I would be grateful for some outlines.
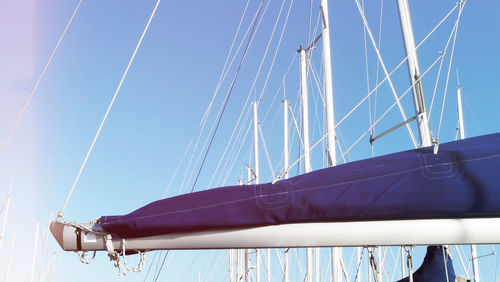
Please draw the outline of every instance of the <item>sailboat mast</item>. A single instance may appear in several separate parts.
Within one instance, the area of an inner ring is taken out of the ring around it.
[[[298,51],[300,55],[300,63],[301,85],[301,95],[302,109],[303,131],[304,161],[305,173],[308,173],[312,171],[310,156],[309,131],[308,97],[307,74],[307,54],[305,49],[302,48]],[[313,282],[313,259],[312,261],[313,253],[313,248],[307,248],[306,253],[307,277],[307,282]]]
[[[463,114],[462,99],[462,87],[459,86],[456,91],[457,91],[457,101],[458,119],[460,138],[461,140],[466,138],[465,137],[465,130]],[[471,256],[472,264],[474,279],[475,282],[480,282],[479,272],[479,268],[477,258],[477,250],[476,245],[471,245]]]
[[[38,240],[40,228],[40,223],[38,222],[36,226],[36,231],[35,235],[34,248],[32,259],[31,269],[30,282],[33,282],[34,280],[35,269],[36,265],[36,261],[38,245]]]
[[[407,58],[408,68],[411,83],[412,87],[413,97],[417,120],[421,144],[422,147],[432,146],[432,137],[429,125],[428,117],[427,115],[423,90],[419,65],[416,50],[408,2],[407,0],[398,0],[398,7],[401,25]]]
[[[301,95],[302,109],[303,131],[304,160],[305,166],[305,173],[308,173],[312,171],[310,155],[309,130],[309,125],[308,102],[308,96],[307,73],[307,51],[301,48],[299,51],[300,55],[300,63],[301,85]]]
[[[7,267],[5,279],[6,282],[10,281],[9,280],[10,271],[12,263],[12,259],[15,242],[16,237],[15,233],[12,237],[11,242],[9,253],[9,255]]]
[[[457,89],[457,101],[458,115],[459,131],[460,135],[460,139],[465,139],[465,131],[463,115],[462,100],[462,89],[463,88],[459,87]]]
[[[288,111],[289,103],[286,98],[285,85],[285,80],[283,79],[284,98],[282,102],[283,102],[283,128],[284,126],[283,135],[283,157],[284,155],[283,163],[284,179],[288,179],[288,171],[287,171],[289,164],[288,145],[289,141],[288,122]],[[284,277],[283,282],[289,282],[289,263],[288,254],[289,250],[287,247],[284,251],[283,265]]]
[[[328,0],[321,0],[320,8],[322,19],[322,43],[323,63],[324,83],[325,109],[326,114],[327,146],[327,154],[328,166],[336,166],[336,144],[335,146],[336,139],[333,96],[332,77],[331,54],[329,25]],[[332,261],[332,281],[341,281],[342,275],[340,265],[340,261],[342,249],[338,247],[334,247],[331,249]]]
[[[7,223],[9,209],[11,197],[10,192],[9,195],[7,197],[5,204],[5,211],[3,219],[1,232],[0,235],[0,250],[1,252],[3,242],[5,239],[6,222]]]
[[[258,122],[258,104],[259,103],[255,102],[251,105],[253,105],[253,121],[254,137],[253,135],[254,141],[253,139],[254,145],[254,174],[255,172],[254,179],[254,184],[259,184],[259,144],[258,137],[259,133]],[[256,282],[260,282],[260,262],[261,258],[259,249],[256,249],[256,263],[255,267],[256,273]]]
[[[258,106],[257,102],[253,102],[252,104],[253,108],[253,127],[254,131],[253,133],[254,153],[254,182],[255,184],[259,184],[259,155],[258,128],[258,112],[257,108]]]
[[[322,30],[323,63],[324,81],[324,89],[326,113],[327,146],[327,154],[329,166],[336,166],[336,148],[335,143],[336,139],[335,126],[333,99],[332,76],[331,56],[329,27],[328,6],[328,0],[321,0],[321,11],[323,27]]]

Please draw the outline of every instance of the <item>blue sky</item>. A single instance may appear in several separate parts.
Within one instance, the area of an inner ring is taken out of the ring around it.
[[[88,221],[103,215],[126,213],[163,196],[189,192],[194,179],[191,174],[200,164],[188,166],[191,156],[195,161],[203,150],[192,150],[200,129],[200,122],[213,94],[246,2],[233,0],[209,1],[164,1],[160,5],[66,211],[67,220]],[[44,228],[50,213],[60,209],[156,1],[104,1],[84,0],[54,57],[4,155],[0,156],[0,201],[4,200],[12,182],[13,190],[6,239],[0,252],[0,278],[6,263],[12,234],[17,234],[11,278],[28,279],[36,222]],[[284,91],[280,86],[289,66],[291,70],[286,77],[286,93],[295,109],[299,84],[297,48],[308,43],[309,1],[295,0],[273,69],[264,88],[266,78],[290,2],[286,2],[261,73],[256,82],[254,92],[250,90],[282,2],[271,0],[244,63],[196,190],[237,183],[238,178],[246,177],[245,166],[250,163],[251,139],[243,137],[250,122],[244,102],[250,93],[252,101],[263,93],[259,109],[263,133],[275,173],[281,169],[281,102]],[[496,53],[500,45],[500,2],[491,0],[467,2],[460,22],[440,138],[442,143],[455,138],[457,69],[464,89],[464,109],[468,137],[500,131],[500,119],[495,106],[500,104],[500,57]],[[72,13],[78,1],[44,0],[5,0],[0,5],[0,137],[2,144]],[[344,116],[376,83],[377,60],[368,41],[368,62],[369,86],[367,86],[363,26],[353,1],[330,1],[334,95],[336,120]],[[194,282],[200,273],[203,279],[209,279],[210,268],[219,277],[225,277],[225,251],[203,251],[199,252],[177,252],[161,277],[178,281],[183,277]],[[116,278],[116,271],[102,253],[92,265],[81,265],[74,253],[63,253],[49,236],[47,254],[57,251],[56,281],[88,280],[87,272],[102,277],[102,281]],[[385,63],[390,71],[405,57],[396,10],[395,1],[384,1],[381,50]],[[427,1],[410,1],[416,42],[420,42],[457,1]],[[437,57],[450,33],[456,17],[454,12],[419,50],[421,69],[425,70]],[[369,127],[369,106],[365,104],[338,129],[344,151]],[[374,145],[374,155],[413,148],[405,129],[400,129]],[[315,83],[310,80],[312,144],[322,136],[322,118],[321,101]],[[386,84],[379,88],[377,101],[371,100],[371,108],[377,117],[394,101]],[[208,120],[208,127],[214,121],[239,60],[239,54],[223,83]],[[381,1],[370,1],[365,5],[370,26],[377,38]],[[372,152],[367,137],[345,157],[348,161],[372,157]],[[445,80],[441,80],[431,119],[433,134],[437,132]],[[428,108],[431,102],[437,68],[433,68],[423,81]],[[400,94],[409,86],[405,65],[393,75],[396,88]],[[380,132],[403,120],[394,109],[375,129]],[[243,111],[242,140],[230,142],[229,138],[239,116]],[[241,28],[247,29],[259,3],[251,0]],[[313,169],[325,166],[321,145],[313,153]],[[263,182],[272,179],[262,146],[261,167]],[[315,35],[319,2],[312,2],[311,38]],[[321,74],[319,47],[311,56],[315,70]],[[409,95],[402,100],[409,117],[413,109]],[[129,274],[125,280],[143,281],[144,274]],[[227,144],[231,145],[220,169],[216,169]],[[291,159],[297,156],[297,136],[294,136]],[[445,58],[442,70],[445,76],[449,61]]]

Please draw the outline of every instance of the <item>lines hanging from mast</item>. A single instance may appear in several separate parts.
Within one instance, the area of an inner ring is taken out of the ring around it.
[[[111,101],[101,122],[98,129],[96,134],[86,155],[72,186],[65,202],[61,210],[58,214],[58,219],[63,218],[65,209],[77,184],[83,170],[98,138],[105,122],[108,116],[121,87],[133,61],[146,33],[155,14],[161,0],[158,0],[145,27],[145,28],[134,51],[124,72],[116,90]]]
[[[217,120],[216,126],[210,140],[209,144],[205,153],[201,164],[192,187],[191,192],[193,192],[200,175],[209,152],[213,143],[214,138],[216,134],[220,124],[220,122],[225,111],[228,101],[230,97],[240,70],[245,58],[254,35],[255,29],[257,25],[259,17],[264,2],[263,0],[259,6],[257,15],[254,21],[251,33],[248,41],[237,69],[230,88],[226,97],[221,111]]]

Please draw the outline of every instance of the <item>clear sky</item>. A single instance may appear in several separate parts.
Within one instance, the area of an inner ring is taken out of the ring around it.
[[[215,120],[241,57],[241,49],[222,84],[209,116],[198,147],[194,149],[200,130],[200,122],[211,100],[247,1],[242,0],[198,1],[176,1],[162,0],[65,213],[67,220],[89,221],[104,215],[123,214],[164,196],[190,192],[209,128]],[[12,237],[16,235],[11,276],[12,281],[29,280],[36,222],[40,222],[43,237],[50,212],[56,214],[62,206],[103,116],[157,0],[130,1],[106,1],[84,0],[45,74],[5,153],[0,158],[0,201],[2,205],[12,184],[12,199],[5,240],[0,251],[0,281],[3,281]],[[295,51],[320,33],[317,29],[319,1],[313,0],[310,26],[309,21],[310,1],[295,0],[286,21],[290,0],[286,0],[260,74],[256,76],[283,1],[265,1],[260,24],[243,65],[202,173],[195,190],[235,184],[239,178],[246,178],[245,166],[251,162],[251,134],[245,135],[250,124],[249,106],[244,106],[248,95],[251,102],[262,96],[259,107],[260,120],[274,174],[282,169],[282,149],[281,102],[284,90],[298,118],[298,58]],[[441,129],[439,136],[441,142],[454,140],[457,121],[456,106],[457,70],[464,90],[464,110],[467,136],[476,136],[500,131],[500,117],[497,110],[500,103],[500,55],[500,2],[493,0],[468,1],[460,21]],[[9,132],[78,2],[74,0],[5,0],[0,3],[0,144],[5,141]],[[330,1],[333,77],[336,120],[343,118],[383,77],[372,47],[368,40],[366,62],[363,26],[354,1]],[[191,251],[170,254],[160,278],[170,281],[197,281],[199,272],[202,280],[213,281],[226,277],[227,251]],[[42,275],[53,252],[57,252],[55,281],[117,280],[116,271],[103,252],[92,265],[82,265],[75,254],[62,252],[54,240],[49,237]],[[394,101],[388,85],[384,83],[376,94],[338,128],[342,151],[346,151],[370,125],[370,114],[377,119]],[[405,57],[395,2],[384,0],[380,47],[384,62],[390,71]],[[453,7],[457,0],[410,1],[416,43],[420,42]],[[407,130],[402,128],[377,142],[372,150],[366,137],[344,157],[349,161],[413,148]],[[457,11],[418,49],[421,71],[426,70],[438,57],[445,45],[457,16]],[[314,78],[310,76],[311,140],[313,144],[323,135],[321,99]],[[451,47],[444,62],[431,114],[431,130],[437,136]],[[366,12],[371,29],[378,41],[381,0],[366,3]],[[241,42],[246,43],[242,35],[248,28],[260,2],[251,0],[231,55]],[[431,104],[439,62],[424,79],[424,90],[428,109]],[[392,77],[399,95],[410,86],[405,64]],[[380,133],[403,120],[397,110],[393,110],[375,128]],[[261,144],[261,181],[271,181],[272,177],[265,151]],[[313,152],[313,170],[324,166],[324,145],[320,144]],[[322,78],[320,45],[312,54],[312,62],[318,77]],[[294,161],[298,155],[297,135],[294,131],[290,160]],[[409,93],[402,101],[409,117],[414,110]],[[146,272],[139,274],[130,274],[123,280],[143,282]],[[287,24],[273,65],[273,59],[285,20]],[[151,253],[148,261],[154,261],[149,280],[159,260]],[[41,258],[39,247],[36,265],[36,276],[40,271]],[[273,253],[273,268],[278,269],[276,255]],[[292,175],[300,173],[301,169],[293,168]],[[298,279],[300,272],[297,267],[294,275]],[[235,127],[235,139],[229,139]],[[237,124],[241,112],[243,121]],[[490,250],[480,249],[482,255]]]

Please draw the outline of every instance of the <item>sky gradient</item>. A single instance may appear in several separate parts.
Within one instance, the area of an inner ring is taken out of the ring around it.
[[[66,211],[66,219],[74,221],[89,221],[104,215],[127,213],[165,195],[171,196],[190,191],[208,133],[206,128],[195,151],[200,123],[215,90],[235,33],[247,2],[242,0],[200,1],[165,1],[161,3],[127,76]],[[106,1],[84,0],[45,74],[6,151],[0,158],[0,201],[2,205],[12,184],[12,199],[5,240],[0,251],[0,281],[3,281],[11,238],[17,234],[10,281],[29,280],[36,222],[40,222],[43,238],[49,214],[59,212],[156,1]],[[251,132],[245,135],[250,124],[249,106],[244,106],[248,95],[252,102],[262,95],[259,107],[262,130],[275,174],[282,169],[282,150],[281,101],[285,92],[299,118],[297,100],[299,81],[297,50],[318,34],[317,25],[319,1],[313,1],[309,33],[309,1],[294,1],[274,65],[273,58],[290,3],[286,1],[260,75],[255,79],[281,6],[281,1],[264,2],[265,12],[235,85],[220,127],[195,190],[233,184],[246,176],[245,166],[251,163]],[[500,100],[500,58],[497,54],[500,44],[500,2],[492,0],[467,2],[459,26],[440,137],[441,143],[455,139],[457,70],[464,90],[464,110],[467,136],[476,136],[500,131],[500,117],[497,110]],[[58,40],[78,1],[46,0],[4,0],[0,6],[0,142],[3,143]],[[330,13],[335,114],[337,120],[345,116],[383,77],[372,47],[368,41],[366,62],[363,26],[354,1],[330,1]],[[199,272],[203,280],[212,281],[227,274],[226,251],[202,251],[198,252],[176,252],[160,277],[169,281],[197,281]],[[55,281],[88,281],[90,272],[99,281],[117,280],[117,272],[101,253],[92,265],[82,265],[75,254],[62,252],[50,235],[44,264],[57,251]],[[342,150],[346,150],[370,125],[369,112],[377,119],[394,100],[388,87],[385,83],[379,89],[376,102],[374,97],[338,128]],[[395,1],[384,1],[380,49],[387,67],[390,71],[405,57]],[[420,42],[451,9],[457,1],[426,1],[410,1],[416,43]],[[367,136],[344,157],[350,161],[412,148],[408,133],[402,128],[377,142],[372,151]],[[442,51],[456,18],[456,11],[418,50],[421,70],[427,69]],[[321,99],[314,81],[310,76],[311,144],[323,135]],[[222,84],[207,121],[207,129],[213,124],[241,57],[240,51]],[[437,134],[449,56],[444,62],[431,117],[432,132]],[[379,33],[380,1],[369,1],[366,5],[368,21],[376,39]],[[260,2],[251,0],[235,44],[247,44],[241,34],[248,28]],[[428,109],[431,103],[437,71],[435,66],[424,79],[424,90]],[[403,93],[409,85],[405,64],[393,76],[397,93]],[[402,121],[399,113],[393,109],[375,129],[381,132]],[[261,147],[261,181],[271,181],[272,177],[263,147]],[[313,152],[313,170],[325,166],[324,149],[320,144]],[[322,77],[320,47],[312,52],[312,62],[318,77]],[[290,158],[293,162],[298,155],[297,135],[293,132]],[[402,101],[409,117],[413,111],[410,93]],[[146,273],[127,275],[125,281],[143,281]],[[229,139],[241,113],[243,117],[234,141]],[[41,262],[39,254],[35,271],[38,277]],[[300,173],[303,167],[293,169],[292,175]],[[279,269],[274,257],[273,268]],[[285,89],[281,86],[285,75]],[[156,254],[149,254],[150,262]]]

